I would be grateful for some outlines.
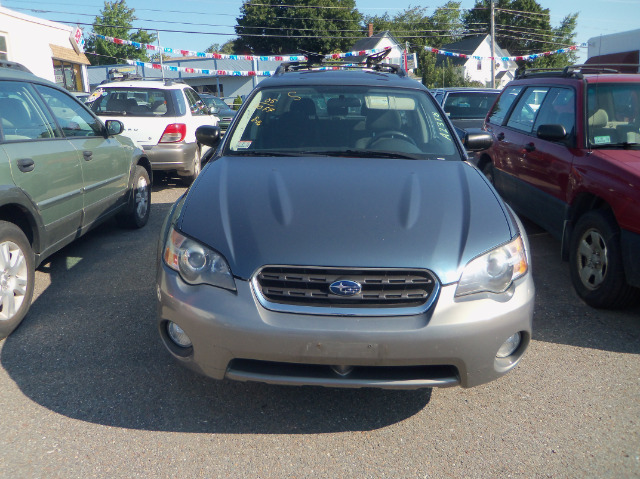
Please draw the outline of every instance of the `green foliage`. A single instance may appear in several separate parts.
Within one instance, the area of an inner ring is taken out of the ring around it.
[[[554,51],[574,44],[575,31],[578,14],[571,14],[564,19],[559,27],[553,28],[550,22],[550,10],[542,7],[534,0],[495,0],[495,30],[496,42],[513,56]],[[477,28],[485,25],[489,34],[490,22],[490,0],[476,0],[475,7],[463,16],[464,22],[467,28]],[[519,65],[526,63],[528,67],[560,67],[575,63],[577,56],[575,51],[538,58],[533,62],[518,61]]]
[[[437,55],[432,53],[425,53],[424,58],[419,62],[421,66],[420,72],[422,77],[422,82],[426,87],[431,89],[435,88],[452,87],[470,87],[474,86],[481,87],[486,86],[479,82],[470,80],[469,78],[464,76],[462,67],[453,65],[447,58],[440,66],[436,66]]]
[[[232,107],[233,110],[239,110],[243,102],[241,97],[238,95],[234,100]]]
[[[298,53],[304,51],[315,52],[325,54],[338,51],[348,51],[355,41],[352,37],[361,35],[361,14],[355,9],[355,0],[315,0],[310,8],[289,8],[287,5],[306,6],[310,4],[309,0],[270,0],[267,5],[263,0],[247,0],[241,8],[241,16],[237,18],[236,32],[239,36],[235,44],[238,54],[277,54]],[[306,35],[320,38],[304,38]]]
[[[232,55],[230,54],[235,54],[236,50],[236,44],[237,40],[229,40],[221,46],[217,42],[211,45],[204,51],[207,53],[218,53],[227,54]]]
[[[93,26],[93,33],[128,40],[144,44],[150,44],[156,41],[156,35],[142,30],[129,34],[132,29],[132,22],[137,19],[134,14],[135,10],[127,7],[125,0],[115,0],[111,1],[105,0],[104,7],[94,21]],[[118,45],[95,37],[91,35],[85,43],[85,49],[87,53],[94,53],[98,55],[87,55],[92,65],[101,65],[117,63],[121,63],[123,59],[133,59],[143,61],[150,61],[145,48],[139,49],[130,45]]]

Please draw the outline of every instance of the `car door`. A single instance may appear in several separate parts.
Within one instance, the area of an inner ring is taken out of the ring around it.
[[[537,113],[535,122],[522,147],[522,160],[518,163],[515,174],[533,190],[530,195],[527,188],[522,188],[516,193],[520,207],[528,217],[558,237],[561,237],[567,206],[567,187],[574,157],[576,109],[574,89],[568,88],[552,87],[546,93]],[[563,124],[568,135],[565,139],[554,141],[537,137],[538,127],[551,124]]]
[[[44,225],[45,237],[41,239],[40,253],[50,248],[55,249],[73,240],[81,226],[83,203],[83,185],[82,168],[75,148],[63,135],[46,106],[31,84],[24,82],[1,81],[0,86],[0,119],[2,123],[2,138],[0,146],[9,158],[12,178],[15,184],[27,194],[40,214]]]
[[[42,85],[36,85],[38,90],[53,113],[64,135],[73,146],[80,161],[84,186],[83,204],[84,208],[83,228],[87,228],[124,202],[129,180],[131,163],[131,152],[114,137],[105,137],[105,129],[101,121],[69,95],[57,89]]]

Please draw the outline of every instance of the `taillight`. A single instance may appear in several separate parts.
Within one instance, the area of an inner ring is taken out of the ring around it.
[[[183,141],[186,135],[186,124],[175,123],[177,124],[169,124],[165,129],[160,139],[159,143],[170,143]]]

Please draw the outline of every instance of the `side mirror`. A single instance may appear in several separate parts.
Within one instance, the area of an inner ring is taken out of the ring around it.
[[[545,124],[538,127],[537,133],[537,137],[544,140],[555,141],[560,141],[566,139],[567,135],[566,130],[563,125],[557,124]]]
[[[464,144],[466,150],[472,152],[481,151],[490,148],[493,143],[493,139],[490,134],[480,129],[475,128],[466,130],[466,134],[463,141],[463,146]]]
[[[195,134],[197,142],[213,148],[217,146],[220,141],[221,137],[221,131],[219,127],[215,126],[204,125],[197,128]]]
[[[113,136],[121,134],[124,130],[124,126],[122,122],[118,120],[107,120],[105,123],[106,130],[107,134],[107,136]]]

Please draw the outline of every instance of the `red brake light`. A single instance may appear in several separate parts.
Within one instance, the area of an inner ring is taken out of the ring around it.
[[[165,129],[160,139],[159,143],[170,143],[183,141],[186,135],[186,124],[175,123],[177,124],[169,124]]]

